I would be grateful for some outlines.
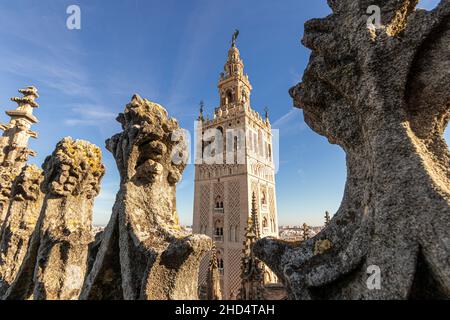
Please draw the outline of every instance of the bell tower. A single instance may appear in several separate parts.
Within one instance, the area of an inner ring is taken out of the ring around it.
[[[241,60],[239,51],[234,42],[229,50],[227,60],[224,66],[224,71],[220,75],[220,79],[218,85],[220,100],[220,107],[223,111],[233,104],[241,104],[245,105],[249,103],[252,87],[249,81],[247,74],[244,74],[244,65],[242,60]]]
[[[204,104],[201,102],[197,130],[197,138],[201,138],[201,143],[196,143],[202,150],[196,153],[193,232],[209,235],[215,241],[217,264],[219,270],[222,295],[224,299],[237,299],[241,285],[241,263],[244,253],[245,232],[252,209],[252,197],[254,193],[254,209],[258,216],[260,236],[278,236],[278,228],[275,189],[275,170],[272,151],[272,135],[270,122],[268,116],[263,117],[251,107],[250,96],[252,89],[248,76],[244,71],[244,64],[236,44],[238,32],[236,31],[229,49],[223,72],[220,73],[218,84],[219,106],[215,108],[212,118],[204,115]],[[209,257],[205,257],[201,265],[199,277],[199,287],[206,286],[209,262]],[[264,268],[263,275],[265,284],[278,281],[270,269]],[[204,161],[206,155],[212,148],[216,155],[225,154],[212,163]]]

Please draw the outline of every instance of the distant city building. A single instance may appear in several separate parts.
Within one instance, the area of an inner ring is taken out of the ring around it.
[[[304,239],[304,231],[303,226],[281,226],[279,229],[279,238],[286,241],[303,241]],[[322,230],[324,226],[309,226],[309,238],[312,238]]]
[[[278,236],[278,230],[275,185],[275,169],[272,151],[272,134],[268,114],[263,119],[250,105],[250,95],[252,87],[247,76],[244,72],[244,65],[236,46],[234,37],[223,72],[220,76],[218,87],[220,98],[220,106],[215,109],[213,118],[209,120],[203,113],[203,102],[200,107],[199,124],[196,132],[198,138],[202,138],[201,155],[196,154],[193,232],[211,236],[215,241],[219,272],[221,276],[222,295],[224,299],[235,299],[238,295],[241,284],[241,262],[245,230],[251,210],[252,193],[255,193],[260,232],[261,236]],[[209,262],[209,257],[205,257],[200,269],[199,286],[206,286]],[[264,266],[264,283],[278,282],[275,275]],[[203,162],[205,154],[216,156],[220,160],[213,163]],[[204,137],[212,128],[218,134],[208,140]]]

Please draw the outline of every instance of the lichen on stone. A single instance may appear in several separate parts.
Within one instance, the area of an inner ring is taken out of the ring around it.
[[[22,195],[31,191],[42,190],[46,195],[38,212],[36,226],[17,274],[4,295],[3,299],[68,300],[78,299],[86,276],[91,244],[95,241],[92,229],[93,198],[98,194],[101,180],[105,171],[102,161],[101,152],[98,147],[86,141],[66,137],[59,142],[51,156],[47,157],[43,165],[44,171],[42,186],[38,188],[31,188],[27,185],[38,174],[24,174],[24,183],[17,183],[17,200],[28,199]],[[31,203],[35,203],[32,198],[28,197]]]
[[[331,243],[328,239],[323,239],[325,240],[317,240],[314,245],[314,255],[319,255],[323,254],[327,251],[331,249],[332,244]]]

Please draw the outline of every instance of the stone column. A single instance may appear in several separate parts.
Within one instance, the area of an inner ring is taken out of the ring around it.
[[[16,277],[27,253],[29,242],[35,229],[36,225],[42,206],[44,198],[44,194],[41,190],[41,184],[44,178],[43,171],[34,165],[26,165],[14,183],[12,189],[12,194],[10,206],[1,232],[0,253],[0,297],[2,297]]]
[[[26,258],[16,279],[7,292],[5,298],[10,299],[65,300],[78,299],[87,271],[89,247],[94,240],[92,229],[92,213],[94,198],[99,192],[100,181],[105,170],[101,160],[101,152],[99,148],[85,141],[73,139],[69,137],[60,141],[52,155],[47,158],[43,166],[45,174],[45,179],[43,187],[46,194],[35,232],[32,238]]]
[[[5,113],[11,118],[9,124],[0,124],[0,130],[5,131],[0,138],[0,228],[4,220],[8,209],[11,187],[14,180],[20,173],[27,160],[30,155],[37,155],[34,151],[28,148],[28,141],[30,137],[37,138],[37,133],[31,130],[31,125],[38,122],[37,118],[33,115],[33,109],[39,106],[34,100],[39,97],[36,87],[30,86],[26,88],[18,90],[24,97],[14,97],[10,99],[18,104],[17,110],[9,110]]]
[[[135,95],[125,109],[124,113],[119,115],[118,120],[122,125],[123,132],[114,136],[107,141],[107,147],[115,158],[121,177],[120,189],[117,195],[111,219],[105,231],[105,236],[81,297],[83,299],[148,299],[152,300],[183,299],[197,299],[197,286],[199,263],[202,256],[211,249],[212,243],[211,239],[202,235],[188,235],[179,225],[176,207],[176,184],[180,179],[186,163],[177,157],[186,158],[186,144],[179,136],[179,127],[176,121],[168,117],[167,111],[161,106]]]
[[[206,300],[222,300],[222,294],[220,284],[220,276],[218,267],[217,256],[217,250],[214,244],[210,254],[211,258],[210,259],[207,275],[206,286]]]

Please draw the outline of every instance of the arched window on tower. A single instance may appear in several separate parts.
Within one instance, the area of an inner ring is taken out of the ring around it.
[[[224,273],[224,262],[222,258],[218,258],[217,261],[219,272],[220,275],[223,275]]]
[[[224,263],[223,259],[223,255],[221,251],[219,250],[218,249],[216,253],[217,259],[217,263],[220,275],[223,275]]]
[[[266,192],[264,191],[262,191],[261,202],[262,205],[266,205],[267,203]]]
[[[214,227],[215,229],[214,234],[214,240],[222,242],[223,240],[223,221],[219,219],[215,221]]]
[[[221,196],[217,196],[215,200],[216,200],[215,205],[215,209],[223,209],[223,202]]]
[[[264,235],[265,234],[269,233],[269,226],[268,219],[265,217],[264,216],[262,223],[262,227]]]
[[[229,104],[234,102],[234,96],[231,90],[227,90],[226,95],[226,104]]]

